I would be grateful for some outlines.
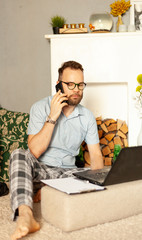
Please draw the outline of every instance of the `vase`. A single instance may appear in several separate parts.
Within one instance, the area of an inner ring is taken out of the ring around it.
[[[139,133],[137,139],[137,146],[141,146],[142,144],[142,118],[141,120],[141,125]]]
[[[119,25],[122,25],[123,24],[122,17],[121,15],[118,15],[118,18],[116,26],[116,31],[119,32]]]

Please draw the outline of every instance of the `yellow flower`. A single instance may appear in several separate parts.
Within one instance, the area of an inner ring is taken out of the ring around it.
[[[139,84],[142,84],[142,74],[140,74],[137,76],[137,80]]]
[[[136,92],[140,92],[140,91],[142,88],[142,86],[137,86],[136,91]]]
[[[130,7],[131,6],[130,1],[126,2],[125,0],[121,0],[119,1],[120,0],[116,1],[112,4],[110,6],[112,9],[110,13],[115,17],[119,15],[121,15],[125,13]]]

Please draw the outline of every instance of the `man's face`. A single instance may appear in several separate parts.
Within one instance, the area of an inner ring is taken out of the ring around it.
[[[83,96],[83,90],[79,90],[77,85],[73,90],[68,89],[68,88],[67,84],[63,83],[64,82],[70,82],[79,83],[84,82],[83,72],[79,69],[77,70],[69,68],[66,68],[63,72],[61,81],[62,80],[63,82],[62,83],[64,91],[67,95],[68,99],[67,103],[70,105],[74,106],[80,103],[81,100]]]

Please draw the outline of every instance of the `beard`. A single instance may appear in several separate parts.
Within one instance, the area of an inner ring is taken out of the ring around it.
[[[83,97],[83,93],[82,95],[76,94],[71,95],[69,96],[67,101],[68,105],[74,106],[78,105],[81,101]],[[76,95],[79,97],[77,98],[76,99],[71,96]]]

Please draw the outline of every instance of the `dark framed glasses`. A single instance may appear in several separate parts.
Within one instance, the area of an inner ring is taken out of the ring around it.
[[[72,90],[77,86],[79,90],[84,90],[84,89],[86,85],[87,84],[83,82],[77,83],[79,84],[72,82],[68,82],[60,81],[66,84],[69,90]]]

